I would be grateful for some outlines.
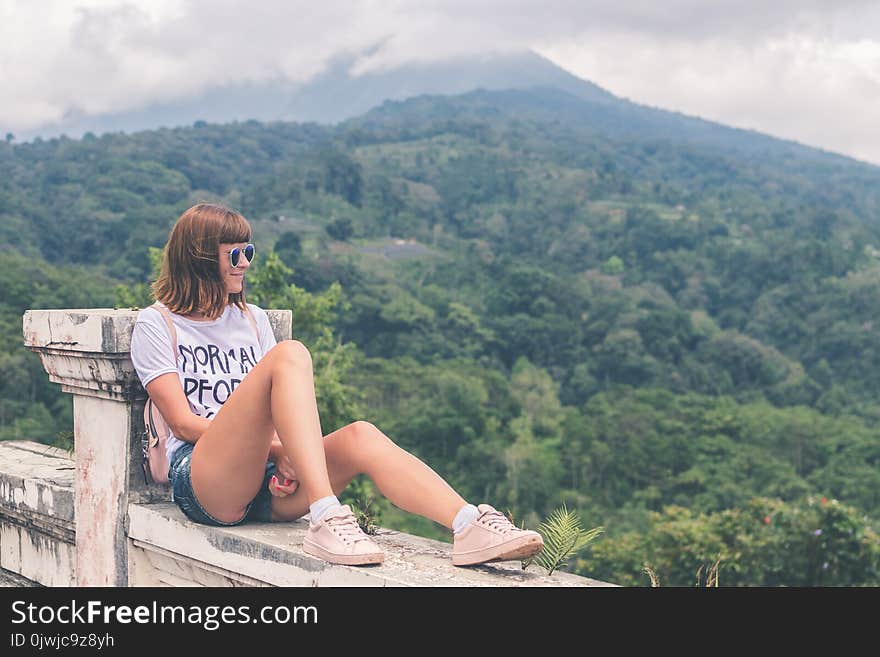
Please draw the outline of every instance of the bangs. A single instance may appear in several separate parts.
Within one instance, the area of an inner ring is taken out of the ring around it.
[[[251,242],[252,238],[252,230],[248,221],[239,213],[229,208],[224,214],[220,228],[219,243],[228,243]]]

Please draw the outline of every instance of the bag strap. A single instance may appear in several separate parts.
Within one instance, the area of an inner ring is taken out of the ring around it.
[[[157,301],[153,305],[162,315],[165,321],[172,339],[172,345],[175,366],[177,362],[177,335],[176,330],[171,319],[170,313],[164,305]]]
[[[256,336],[258,345],[259,345],[262,351],[263,348],[261,343],[259,331],[256,323],[255,319],[250,311],[249,307],[245,303],[245,310],[244,312],[247,317]]]

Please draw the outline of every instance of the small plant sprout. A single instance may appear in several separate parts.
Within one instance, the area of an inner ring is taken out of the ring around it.
[[[659,578],[651,567],[645,564],[642,571],[648,575],[651,581],[651,587],[656,588],[660,587],[660,582]]]
[[[719,557],[711,567],[707,570],[706,574],[705,587],[713,587],[718,588],[719,586],[718,574],[721,558]],[[696,574],[696,586],[698,587],[702,585],[701,578],[703,567],[701,565]]]

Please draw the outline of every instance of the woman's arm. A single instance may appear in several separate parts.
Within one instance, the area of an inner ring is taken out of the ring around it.
[[[169,372],[156,378],[146,385],[146,391],[171,429],[175,437],[185,441],[195,443],[210,424],[210,420],[196,415],[191,410],[176,372]]]
[[[287,455],[276,431],[270,444],[270,449],[268,459],[275,463],[279,474],[291,481],[296,481],[297,479],[295,468]]]

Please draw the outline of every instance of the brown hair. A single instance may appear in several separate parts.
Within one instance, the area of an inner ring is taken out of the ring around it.
[[[203,311],[207,319],[217,319],[229,304],[233,304],[246,311],[245,288],[239,293],[227,293],[219,271],[218,251],[221,243],[251,242],[252,230],[247,220],[238,212],[222,205],[206,203],[200,203],[184,211],[171,229],[165,248],[159,277],[151,286],[154,298],[166,306],[172,312],[185,315]]]

